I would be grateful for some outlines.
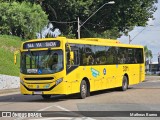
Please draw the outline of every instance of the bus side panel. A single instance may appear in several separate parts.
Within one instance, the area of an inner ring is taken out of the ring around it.
[[[145,66],[146,65],[142,64],[140,66],[140,82],[141,82],[145,80]]]
[[[144,71],[145,67],[144,64],[135,64],[133,65],[129,65],[129,70],[130,76],[129,81],[130,85],[135,84],[137,84],[143,81],[144,81],[145,77],[145,69]]]
[[[87,78],[89,80],[90,84],[90,89],[91,93],[93,91],[106,89],[111,88],[118,86],[120,86],[121,80],[117,79],[120,81],[118,82],[117,83],[116,78],[118,69],[116,65],[99,65],[97,66],[81,66],[69,73],[66,78],[71,84],[72,88],[72,93],[75,93],[80,92],[80,84],[83,78]]]
[[[112,70],[116,73],[116,75],[112,73],[109,73],[108,71],[109,76],[107,77],[110,79],[108,83],[110,84],[110,87],[109,88],[119,87],[123,85],[122,84],[123,77],[126,73],[128,75],[129,85],[137,84],[141,82],[143,79],[144,81],[144,64],[122,64],[122,65],[120,64],[118,65],[116,65],[116,69],[112,69],[115,68],[114,65],[110,68],[107,69]],[[115,79],[115,83],[114,81],[113,79]]]
[[[68,92],[69,94],[78,93],[80,92],[80,86],[82,79],[86,77],[86,79],[87,77],[89,81],[91,85],[90,84],[91,88],[90,87],[91,91],[93,88],[93,84],[91,80],[89,79],[90,77],[89,73],[88,75],[89,70],[88,72],[87,67],[83,66],[85,67],[80,66],[79,67],[75,69],[66,75],[66,77],[64,78],[68,83],[68,84],[72,87],[68,88]]]
[[[107,65],[106,70],[106,82],[107,80],[106,84],[106,88],[112,88],[116,86],[118,86],[119,82],[120,79],[116,78],[118,77],[117,73],[118,75],[120,73],[118,68],[120,67],[117,65]]]
[[[140,74],[140,64],[118,64],[116,65],[107,65],[89,66],[80,66],[66,75],[66,77],[64,78],[67,82],[67,94],[79,93],[80,91],[80,85],[83,78],[87,78],[89,80],[90,84],[90,89],[91,93],[93,91],[106,89],[110,88],[121,87],[124,74],[127,74],[129,79],[129,85],[131,85],[139,83],[141,81],[140,79],[140,75],[143,80],[144,78],[144,74],[142,73]]]
[[[102,66],[80,66],[71,72],[67,74],[65,78],[70,84],[72,86],[71,89],[72,92],[70,93],[76,93],[80,92],[80,87],[81,81],[85,78],[87,78],[89,80],[90,86],[90,91],[94,91],[99,90],[106,89],[108,85],[107,83],[106,74],[106,67],[101,65]]]

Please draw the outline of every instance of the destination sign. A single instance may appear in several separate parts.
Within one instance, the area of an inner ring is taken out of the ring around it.
[[[40,48],[47,48],[56,47],[60,47],[60,41],[56,40],[52,41],[48,41],[36,42],[30,42],[24,43],[23,48],[23,49],[27,49]]]

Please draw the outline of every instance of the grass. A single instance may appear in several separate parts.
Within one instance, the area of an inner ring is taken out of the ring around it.
[[[14,51],[18,50],[20,48],[21,42],[22,44],[21,38],[13,36],[4,35],[0,35],[0,74],[10,75],[15,76],[19,76],[20,67],[20,63],[19,54],[17,57],[17,65],[14,65]]]

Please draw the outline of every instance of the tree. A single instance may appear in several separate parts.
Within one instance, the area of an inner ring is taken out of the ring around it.
[[[40,31],[46,24],[47,26],[48,21],[48,17],[42,9],[40,5],[33,4],[23,1],[25,2],[18,3],[20,2],[0,2],[0,12],[1,10],[0,19],[0,34],[9,34],[22,37],[23,38],[31,39],[36,37],[36,33]]]
[[[135,26],[143,26],[147,25],[147,22],[149,18],[153,18],[153,13],[154,13],[156,9],[155,4],[158,0],[114,0],[116,4],[112,5],[106,5],[101,9],[88,21],[81,28],[81,36],[84,37],[92,37],[96,34],[97,36],[108,37],[112,38],[115,37],[119,37],[123,34],[127,35],[128,32],[132,30]],[[77,18],[79,17],[82,24],[93,12],[95,12],[101,6],[110,1],[111,0],[58,0],[29,0],[33,2],[41,5],[43,9],[49,16],[48,15],[49,20],[53,22],[53,25],[61,30],[64,35],[73,34],[77,34]],[[63,24],[62,21],[66,21]],[[57,21],[59,22],[54,22]]]
[[[154,5],[157,0],[114,0],[116,4],[112,5],[106,5],[93,16],[90,20],[85,23],[84,27],[81,27],[82,33],[82,37],[88,36],[92,37],[89,32],[85,31],[90,31],[94,33],[101,34],[106,32],[107,36],[108,35],[106,31],[113,31],[113,35],[121,35],[122,33],[126,34],[134,28],[134,26],[143,26],[147,25],[147,22],[149,18],[153,18],[153,13],[155,12],[156,8]],[[45,0],[40,2],[43,8],[49,15],[49,20],[51,21],[66,21],[70,22],[73,21],[77,21],[77,17],[79,17],[82,23],[95,11],[101,6],[107,2],[111,1],[109,0],[96,0],[98,1],[90,0],[85,1],[79,0],[80,1],[72,0],[60,0],[62,1],[54,0]],[[66,24],[62,24],[58,23],[55,22],[54,25],[60,29],[66,35],[69,31],[69,27],[73,26],[72,27],[71,31],[75,34],[77,33],[77,22],[70,23]],[[117,31],[114,30],[116,29]]]
[[[152,57],[153,59],[152,51],[147,48],[149,47],[145,46],[144,47],[145,59],[146,63],[148,59],[150,64]]]

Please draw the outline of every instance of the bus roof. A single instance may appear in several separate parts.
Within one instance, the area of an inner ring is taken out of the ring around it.
[[[94,38],[82,38],[80,39],[66,39],[68,43],[74,43],[89,44],[102,45],[106,46],[104,45],[108,46],[106,45],[113,46],[128,47],[144,48],[142,47],[144,46],[140,45],[126,44],[122,43],[118,40],[110,39]]]

